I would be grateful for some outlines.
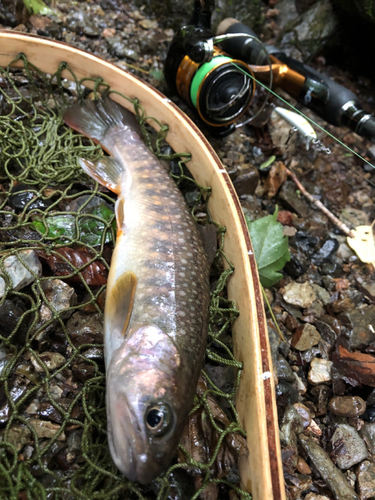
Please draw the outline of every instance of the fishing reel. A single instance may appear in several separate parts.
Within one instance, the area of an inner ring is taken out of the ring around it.
[[[256,88],[253,72],[243,60],[234,58],[217,45],[223,41],[244,36],[255,43],[260,43],[255,36],[247,34],[225,34],[215,37],[207,26],[188,25],[181,28],[174,38],[169,50],[164,71],[166,80],[170,88],[177,93],[187,102],[197,110],[199,116],[214,135],[222,137],[231,133],[235,127],[234,123],[249,110]],[[268,57],[267,51],[264,49],[263,59]]]

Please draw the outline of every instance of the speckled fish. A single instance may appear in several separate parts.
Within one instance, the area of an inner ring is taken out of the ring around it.
[[[145,145],[140,136],[133,115],[106,97],[96,102],[87,101],[67,109],[64,115],[65,122],[74,129],[98,142],[111,155],[94,164],[86,160],[79,160],[84,171],[100,183],[118,194],[116,205],[117,237],[108,280],[104,321],[107,388],[106,393],[109,445],[114,462],[128,479],[142,483],[148,483],[164,471],[172,459],[181,435],[185,420],[191,407],[204,355],[207,335],[209,296],[209,266],[199,233],[181,193],[162,165]]]

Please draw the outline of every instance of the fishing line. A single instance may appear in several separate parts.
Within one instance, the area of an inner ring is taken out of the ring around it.
[[[260,85],[277,98],[281,100],[284,104],[303,117],[333,139],[342,146],[362,160],[374,169],[375,169],[375,166],[373,165],[358,153],[355,151],[317,123],[280,96],[275,92],[269,88],[263,83],[258,80],[249,72],[247,72],[234,63],[231,64],[253,79],[255,83]],[[357,172],[357,174],[368,182],[375,187],[375,185],[365,177]]]

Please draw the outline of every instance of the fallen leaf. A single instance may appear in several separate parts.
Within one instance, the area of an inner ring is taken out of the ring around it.
[[[350,352],[342,346],[339,346],[332,356],[333,366],[342,372],[347,377],[354,380],[359,383],[365,384],[370,386],[375,387],[375,357],[370,355],[359,352]]]
[[[46,27],[51,25],[53,22],[50,18],[43,16],[31,15],[29,19],[30,22],[34,28],[42,30],[45,30]]]
[[[375,221],[374,221],[371,226],[365,225],[361,226],[357,226],[352,232],[354,234],[354,238],[348,237],[347,241],[349,245],[356,253],[362,262],[367,263],[371,263],[375,266],[375,243],[372,229]]]
[[[38,256],[47,262],[55,276],[68,276],[74,273],[76,267],[80,272],[85,282],[89,285],[103,285],[107,283],[108,270],[105,264],[99,260],[95,260],[90,263],[94,256],[86,247],[79,247],[75,248],[65,247],[61,247],[48,254],[43,250],[37,250]],[[65,281],[81,282],[82,278],[77,274]]]
[[[285,166],[283,162],[279,161],[273,164],[265,182],[265,191],[268,192],[268,197],[271,198],[276,195],[278,191],[281,186],[287,179],[287,171]]]

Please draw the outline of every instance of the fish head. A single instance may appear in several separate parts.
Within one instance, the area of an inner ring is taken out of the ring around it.
[[[190,409],[195,390],[189,375],[188,367],[184,367],[173,339],[156,326],[149,325],[132,329],[121,347],[116,350],[107,371],[107,410],[109,443],[113,459],[119,469],[128,479],[144,484],[151,482],[167,468],[176,450],[186,418]]]

